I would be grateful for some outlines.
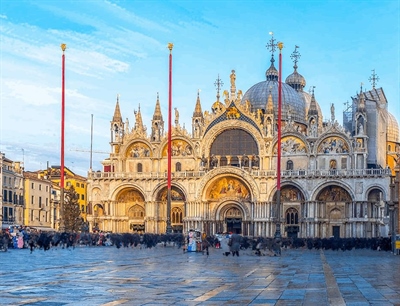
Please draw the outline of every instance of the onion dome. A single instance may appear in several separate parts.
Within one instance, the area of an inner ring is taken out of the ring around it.
[[[300,92],[301,91],[303,90],[306,85],[306,83],[305,79],[302,75],[298,73],[296,69],[295,70],[295,71],[286,78],[285,83],[289,85],[296,90]]]
[[[278,81],[279,73],[277,69],[276,69],[274,65],[274,61],[275,61],[273,57],[271,59],[271,66],[267,69],[266,73],[266,77],[267,81]]]
[[[287,77],[285,81],[285,82],[297,91],[300,92],[305,88],[306,84],[305,78],[300,74],[297,71],[298,66],[297,65],[298,60],[301,56],[297,49],[299,48],[296,44],[294,52],[291,55],[292,60],[293,58],[294,64],[294,72]]]
[[[400,137],[399,126],[397,122],[395,117],[389,112],[387,112],[387,141],[390,142],[400,143]]]

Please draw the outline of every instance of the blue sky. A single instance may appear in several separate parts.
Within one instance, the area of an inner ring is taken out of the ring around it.
[[[36,170],[60,163],[61,73],[61,43],[67,43],[66,60],[66,122],[65,165],[78,174],[86,175],[89,165],[89,151],[91,114],[94,120],[93,151],[110,152],[110,125],[118,93],[123,118],[134,124],[134,111],[140,107],[144,122],[149,132],[158,91],[166,128],[168,104],[168,42],[173,42],[173,106],[179,109],[181,122],[191,132],[191,118],[199,89],[203,110],[209,110],[216,97],[215,81],[219,74],[227,90],[229,86],[229,74],[233,68],[237,72],[236,86],[245,93],[251,86],[265,79],[265,71],[269,66],[270,54],[265,46],[270,38],[269,32],[273,30],[275,39],[284,42],[283,57],[283,81],[294,69],[290,57],[295,45],[300,46],[299,71],[307,81],[306,89],[315,86],[315,95],[326,119],[330,117],[330,104],[335,103],[336,117],[340,123],[345,103],[359,91],[361,81],[367,90],[373,88],[368,80],[374,68],[379,78],[377,87],[382,87],[389,102],[389,111],[400,121],[400,0],[338,1],[185,1],[68,1],[12,1],[0,0],[0,74],[1,124],[0,149],[9,159],[24,161],[26,170]],[[101,153],[93,153],[93,170],[101,169],[100,161],[108,156]]]

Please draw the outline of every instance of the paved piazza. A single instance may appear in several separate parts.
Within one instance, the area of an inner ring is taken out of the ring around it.
[[[224,257],[221,249],[210,249],[210,257],[199,253],[183,253],[182,249],[161,246],[152,249],[101,247],[80,247],[73,249],[52,249],[48,251],[36,250],[31,254],[27,249],[0,252],[0,305],[7,305],[206,305],[400,305],[400,256],[395,256],[388,252],[380,252],[368,250],[339,251],[295,250],[283,250],[282,257],[256,256],[249,250],[241,251],[240,257]]]

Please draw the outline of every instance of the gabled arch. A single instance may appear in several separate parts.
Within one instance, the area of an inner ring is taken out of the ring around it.
[[[122,184],[117,186],[117,188],[116,188],[110,192],[110,200],[111,200],[115,201],[120,193],[124,190],[126,189],[130,189],[138,191],[142,196],[144,200],[145,201],[146,201],[145,194],[144,190],[140,187],[134,184],[130,183],[124,183]]]
[[[354,201],[355,199],[355,195],[351,187],[344,183],[339,181],[330,181],[328,182],[327,182],[315,187],[311,194],[311,200],[314,201],[318,201],[317,198],[320,193],[323,189],[327,187],[334,186],[340,187],[348,193],[351,199],[350,200],[350,201]]]
[[[287,188],[293,187],[293,188],[297,189],[300,193],[300,198],[296,193],[296,200],[293,199],[294,202],[299,202],[307,200],[309,198],[309,194],[307,192],[303,187],[298,184],[294,182],[284,181],[286,182],[282,182],[281,187],[281,201],[283,196],[285,196],[282,191],[284,191],[286,187]],[[276,201],[276,195],[277,189],[275,185],[274,188],[271,189],[269,194],[267,198],[271,201]]]
[[[152,149],[152,145],[145,140],[139,139],[134,139],[126,144],[120,151],[124,154],[121,156],[125,156],[125,158],[141,158],[152,157],[153,155]]]
[[[153,201],[162,201],[166,200],[164,193],[167,192],[167,183],[160,183],[155,189],[154,187],[153,193],[151,196]],[[187,197],[187,192],[185,188],[180,184],[174,181],[171,185],[171,194],[172,196],[172,191],[177,192],[182,195],[183,199],[182,201],[186,201]]]
[[[333,184],[326,186],[320,190],[316,196],[316,200],[318,201],[325,202],[348,202],[352,201],[352,199],[350,193],[345,189],[341,186],[338,186],[334,184]]]
[[[352,151],[352,147],[350,142],[345,136],[338,134],[328,134],[323,137],[322,137],[316,142],[315,146],[316,154],[328,154],[332,153],[337,154],[350,154]]]
[[[248,172],[244,171],[239,168],[235,167],[226,167],[222,168],[216,168],[212,170],[207,172],[202,178],[199,184],[197,189],[199,193],[195,197],[207,201],[206,195],[206,191],[209,190],[210,186],[214,180],[220,177],[227,176],[232,176],[236,178],[241,180],[247,187],[249,191],[249,197],[248,201],[254,201],[254,199],[258,199],[260,197],[260,193],[259,186],[255,183],[254,179]]]
[[[246,122],[238,120],[227,120],[229,121],[224,121],[217,124],[210,129],[207,133],[209,134],[204,138],[203,143],[201,155],[208,157],[211,151],[211,148],[216,138],[226,130],[237,129],[242,130],[249,134],[253,137],[258,148],[258,154],[261,155],[265,154],[265,149],[264,140],[260,131],[253,126]]]

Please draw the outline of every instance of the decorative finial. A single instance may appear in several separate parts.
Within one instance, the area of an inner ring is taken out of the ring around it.
[[[369,80],[372,84],[373,89],[375,89],[376,84],[379,80],[379,78],[377,74],[375,73],[375,69],[373,69],[372,72],[372,74],[370,78],[369,79]]]
[[[283,48],[284,47],[283,42],[278,42],[277,45],[280,51],[280,53]]]
[[[314,90],[315,86],[310,86],[309,91],[308,89],[309,94],[314,94]]]
[[[117,102],[119,102],[119,100],[120,94],[117,94]]]
[[[65,51],[67,47],[67,46],[64,42],[62,45],[61,43],[61,48],[64,53]]]
[[[220,78],[218,73],[218,77],[214,84],[216,86],[217,90],[217,101],[219,101],[220,95],[220,90],[221,88],[224,84]]]
[[[273,34],[273,32],[269,32],[270,36],[271,34],[271,38],[270,40],[266,46],[269,51],[270,51],[272,55],[271,57],[273,58],[271,60],[273,63],[274,59],[274,53],[276,49],[277,45],[276,43],[276,39],[274,39]]]
[[[168,43],[168,48],[170,51],[171,54],[173,47],[173,43]]]
[[[298,60],[301,56],[301,54],[296,50],[300,47],[296,45],[295,44],[295,49],[291,55],[290,58],[293,60],[294,64],[293,68],[294,68],[296,71],[298,67],[297,64]]]

